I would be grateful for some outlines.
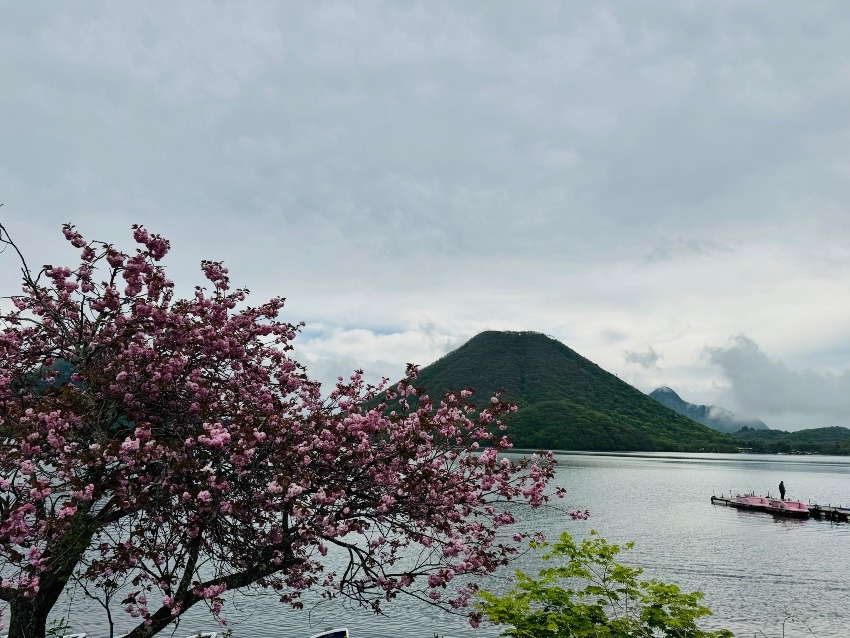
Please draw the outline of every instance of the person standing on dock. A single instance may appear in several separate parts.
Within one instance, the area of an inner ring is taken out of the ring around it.
[[[780,499],[783,500],[785,499],[785,494],[786,490],[785,489],[784,482],[780,480],[779,489],[780,495]]]

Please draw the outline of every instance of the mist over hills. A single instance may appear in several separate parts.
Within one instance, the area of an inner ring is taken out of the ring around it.
[[[658,402],[695,421],[722,432],[730,433],[739,440],[739,445],[757,452],[770,453],[795,453],[806,454],[810,453],[843,455],[850,454],[850,429],[836,426],[804,429],[792,432],[771,429],[763,422],[757,419],[744,419],[721,407],[691,404],[681,399],[677,393],[667,386],[655,390],[648,395]]]
[[[754,430],[765,430],[770,429],[765,423],[757,419],[750,419],[739,417],[730,411],[718,406],[697,405],[685,401],[673,390],[667,386],[663,386],[652,391],[648,396],[669,408],[695,421],[718,431],[728,433],[736,433],[744,427]]]
[[[735,451],[740,442],[730,436],[700,424],[666,407],[556,340],[537,332],[507,332],[487,331],[475,336],[462,346],[421,370],[415,385],[425,388],[433,397],[441,396],[445,391],[474,387],[473,399],[480,405],[486,404],[494,392],[505,388],[507,398],[518,405],[519,409],[509,423],[508,433],[517,448],[601,451]]]

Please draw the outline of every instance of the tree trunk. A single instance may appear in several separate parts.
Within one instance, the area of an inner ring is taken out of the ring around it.
[[[9,602],[10,613],[8,638],[45,638],[47,618],[73,573],[74,569],[86,550],[97,527],[96,521],[87,515],[89,507],[84,510],[80,509],[74,519],[70,530],[45,552],[45,556],[57,556],[62,558],[54,563],[53,569],[39,574],[39,588],[37,593],[29,598],[18,592]]]
[[[9,604],[10,613],[8,638],[45,638],[47,618],[55,602],[55,598],[51,600],[41,594],[31,598],[18,597]]]

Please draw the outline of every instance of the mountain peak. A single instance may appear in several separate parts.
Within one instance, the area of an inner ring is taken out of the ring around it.
[[[671,388],[668,386],[662,386],[657,388],[650,393],[650,396],[660,395],[664,395],[674,397],[680,399],[679,395]]]
[[[533,331],[487,331],[481,333],[420,371],[415,383],[436,398],[446,391],[469,387],[474,388],[473,400],[480,405],[488,401],[494,392],[504,389],[506,399],[516,404],[520,410],[510,420],[507,431],[518,447],[527,449],[620,450],[733,450],[735,442],[672,411],[550,336]]]
[[[743,427],[759,430],[769,429],[767,425],[757,419],[749,419],[740,417],[722,407],[711,405],[697,405],[685,401],[669,387],[663,386],[652,391],[649,396],[663,405],[695,421],[720,432],[731,433],[737,432]]]

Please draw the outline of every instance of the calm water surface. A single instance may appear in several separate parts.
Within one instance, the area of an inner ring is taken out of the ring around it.
[[[702,624],[706,627],[726,627],[739,636],[781,636],[785,619],[785,636],[850,637],[850,525],[813,520],[799,521],[709,504],[711,494],[748,492],[777,494],[779,481],[783,479],[788,491],[785,497],[825,504],[850,505],[850,458],[811,456],[636,454],[619,456],[568,455],[559,457],[559,479],[576,502],[588,499],[592,515],[588,523],[611,541],[635,540],[636,548],[628,554],[651,575],[678,584],[684,589],[702,591],[715,616]]]
[[[568,488],[567,499],[558,507],[591,509],[590,521],[573,522],[559,509],[523,510],[519,526],[528,530],[541,529],[550,537],[565,530],[579,538],[594,529],[611,542],[635,541],[635,549],[620,556],[622,562],[644,566],[646,575],[679,584],[684,590],[705,592],[704,602],[716,614],[702,623],[705,628],[728,628],[738,636],[794,637],[838,638],[850,635],[850,525],[813,520],[797,521],[710,504],[710,496],[740,492],[775,493],[782,479],[788,491],[786,497],[823,504],[850,505],[850,461],[849,457],[680,454],[637,454],[605,455],[575,453],[558,455],[557,484]],[[429,607],[400,601],[389,604],[386,617],[377,618],[365,611],[343,609],[338,603],[323,603],[309,612],[289,610],[268,596],[240,597],[228,604],[228,618],[236,638],[303,638],[327,626],[347,626],[355,637],[385,638],[433,638],[434,634],[463,638],[491,638],[500,634],[498,628],[471,629],[464,620],[436,612]],[[92,636],[106,635],[96,610],[75,607],[74,624]],[[191,610],[174,635],[182,637],[200,628],[212,628],[212,621],[200,610]],[[497,590],[505,587],[505,579],[493,579],[485,585]],[[130,628],[119,611],[117,629]],[[525,560],[521,568],[533,571],[536,565]]]

